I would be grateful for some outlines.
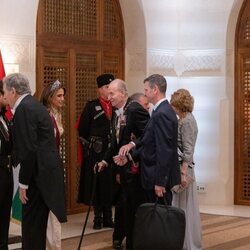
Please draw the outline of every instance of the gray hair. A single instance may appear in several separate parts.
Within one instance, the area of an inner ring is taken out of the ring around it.
[[[18,95],[31,94],[31,91],[28,79],[27,77],[19,73],[14,73],[7,76],[3,79],[3,82],[6,87],[6,89],[10,91],[13,87],[16,91],[16,92]]]
[[[148,77],[144,80],[144,83],[147,82],[149,83],[149,87],[152,88],[156,85],[159,89],[160,92],[164,94],[165,94],[165,93],[167,89],[167,82],[163,75],[158,74],[154,74]]]
[[[111,82],[114,84],[116,84],[117,88],[117,90],[118,90],[122,93],[126,95],[128,95],[128,92],[126,84],[123,80],[119,79],[115,79],[115,80]]]
[[[141,97],[145,97],[146,96],[142,93],[135,93],[130,96],[131,100],[138,101],[139,101]]]

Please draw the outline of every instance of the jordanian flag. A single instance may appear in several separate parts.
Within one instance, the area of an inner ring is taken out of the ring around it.
[[[11,217],[12,221],[19,223],[21,222],[22,216],[22,205],[19,196],[19,190],[18,186],[19,182],[18,179],[20,167],[20,163],[16,168],[13,169],[14,185],[14,190],[12,206],[12,213]]]

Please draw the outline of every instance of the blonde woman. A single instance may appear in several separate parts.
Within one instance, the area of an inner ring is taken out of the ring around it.
[[[188,250],[198,250],[202,249],[201,227],[200,222],[200,216],[197,195],[193,154],[194,154],[195,147],[198,131],[197,124],[195,118],[192,113],[194,104],[194,100],[187,89],[180,89],[172,94],[170,103],[175,111],[179,118],[178,123],[178,146],[179,158],[181,170],[181,187],[182,191],[178,193],[173,192],[173,200],[172,205],[180,208],[184,210],[186,215],[186,226],[185,239],[183,249]]]
[[[55,138],[58,151],[60,152],[60,139],[64,131],[62,122],[62,118],[61,109],[64,104],[64,98],[66,90],[58,80],[46,86],[43,91],[40,101],[46,106],[51,117],[52,122],[54,127]],[[61,224],[50,210],[48,221],[47,230],[47,249],[52,250],[61,250]]]

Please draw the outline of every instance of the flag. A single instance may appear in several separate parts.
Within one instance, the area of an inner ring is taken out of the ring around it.
[[[14,168],[13,173],[14,185],[14,189],[12,205],[12,214],[11,216],[12,220],[13,220],[20,223],[21,222],[22,206],[21,202],[19,198],[19,192],[18,185],[19,181],[18,180],[19,172],[20,168]],[[5,71],[1,53],[1,50],[0,53],[0,80],[2,80],[5,76]],[[12,119],[12,115],[11,110],[9,106],[7,106],[6,114],[5,114],[7,119],[10,121]]]
[[[2,58],[1,51],[0,52],[0,80],[4,79],[2,78],[5,77],[5,71]]]
[[[12,212],[11,217],[12,221],[19,223],[21,223],[22,219],[22,205],[19,196],[19,189],[18,187],[19,183],[18,179],[20,168],[20,164],[15,168],[13,169],[14,187],[13,199],[12,204]]]

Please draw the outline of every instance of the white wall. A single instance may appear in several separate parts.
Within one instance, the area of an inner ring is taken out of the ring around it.
[[[14,64],[19,67],[19,72],[24,74],[28,76],[30,80],[33,93],[35,90],[35,59],[36,37],[35,39],[36,31],[36,20],[38,4],[39,0],[1,0],[0,5],[0,46],[2,53],[3,61],[6,66],[6,73],[8,73],[8,68]]]
[[[145,21],[144,17],[143,8],[141,0],[120,0],[120,4],[121,6],[124,23],[125,39],[125,80],[129,87],[129,93],[133,93],[137,91],[143,91],[143,80],[145,79],[147,72],[146,59],[146,55],[147,43]]]
[[[233,58],[234,52],[234,34],[238,13],[243,0],[174,0],[145,0],[139,1],[143,7],[146,31],[147,59],[147,75],[158,73],[165,75],[168,81],[168,97],[175,90],[179,88],[186,88],[190,90],[196,100],[194,113],[197,119],[199,127],[199,134],[195,154],[197,182],[206,185],[206,193],[199,194],[200,204],[218,204],[222,205],[233,204],[234,182],[234,124],[234,70],[234,62]],[[130,23],[136,23],[139,16],[129,15]],[[141,85],[137,85],[137,90],[142,90]],[[119,0],[125,5],[125,0]]]

